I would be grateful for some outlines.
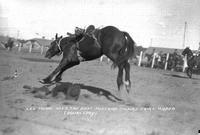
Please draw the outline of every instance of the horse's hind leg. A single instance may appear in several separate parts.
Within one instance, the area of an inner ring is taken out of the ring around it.
[[[123,84],[123,69],[124,65],[123,64],[119,64],[121,65],[118,65],[118,70],[119,68],[118,73],[117,79],[118,91],[122,90],[121,89]]]
[[[127,92],[129,93],[131,88],[130,74],[130,65],[127,60],[124,65],[125,73],[125,82],[124,83],[126,87]]]

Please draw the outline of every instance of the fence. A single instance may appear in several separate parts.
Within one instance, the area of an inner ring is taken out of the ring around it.
[[[145,57],[144,59],[144,53],[145,52],[141,51],[139,57],[138,55],[136,61],[138,62],[135,62],[135,59],[129,61],[129,62],[141,67],[142,66],[146,65],[144,66],[148,67],[149,66],[151,68],[155,68],[156,63],[157,63],[156,59],[158,55],[159,54],[155,53],[152,56],[152,60],[148,66],[147,62],[148,64],[148,59],[147,61]],[[184,72],[187,66],[187,56],[186,56],[182,58],[183,64],[181,65],[175,65],[178,67],[175,67],[180,69],[181,70],[178,70]],[[170,65],[169,62],[170,62],[169,57],[170,59],[170,53],[168,53],[167,52],[166,57],[164,61],[163,68],[164,70],[168,70]],[[110,61],[109,58],[108,58],[104,55],[100,57],[100,62],[104,62],[105,61],[109,62]]]
[[[141,66],[142,66],[143,63],[144,65],[143,61],[144,57],[143,53],[144,54],[141,50],[139,57],[137,58],[138,60],[138,64],[136,65]],[[183,59],[183,65],[181,65],[182,67],[182,72],[184,72],[187,66],[187,56],[183,57],[182,61]],[[153,68],[155,68],[156,58],[157,54],[155,53],[151,56],[153,56],[152,59],[150,67]],[[164,70],[167,70],[168,69],[169,59],[169,55],[171,54],[167,53],[166,58],[164,64]]]
[[[40,47],[35,48],[31,45],[27,46],[22,46],[22,44],[17,44],[19,45],[13,48],[13,49],[18,51],[19,52],[34,53],[40,53],[41,55],[45,53],[43,52],[46,52],[48,48],[49,47],[42,46],[38,46]]]
[[[42,55],[47,51],[48,47],[42,46],[40,46],[36,48],[33,47],[31,43],[31,45],[22,47],[22,44],[18,44],[18,46],[16,46],[11,50],[15,50],[19,52],[32,53],[37,53]],[[144,62],[143,63],[144,57],[144,52],[142,51],[141,50],[140,54],[137,59],[137,65],[139,66],[143,66]],[[171,54],[167,53],[164,65],[164,70],[167,70],[168,69],[169,59],[169,55]],[[183,72],[184,72],[187,66],[187,56],[183,57],[182,73]],[[150,67],[153,68],[155,68],[156,59],[156,55],[158,54],[154,53],[153,56]],[[100,57],[100,60],[101,62],[106,60],[104,60],[105,58],[108,63],[110,62],[110,59],[108,58],[104,55]]]

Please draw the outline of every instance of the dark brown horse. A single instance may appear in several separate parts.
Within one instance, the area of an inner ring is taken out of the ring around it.
[[[94,34],[96,38],[93,38],[93,37],[83,33],[75,37],[64,37],[66,38],[58,37],[56,36],[55,40],[52,42],[50,47],[46,53],[45,57],[50,58],[62,52],[63,52],[63,57],[60,63],[56,69],[48,76],[44,79],[43,78],[42,83],[51,83],[54,76],[56,75],[55,79],[53,81],[57,82],[61,81],[61,77],[63,72],[67,69],[79,64],[80,62],[93,60],[100,57],[104,54],[105,55],[113,61],[113,67],[118,67],[119,71],[118,72],[117,81],[118,89],[119,91],[124,82],[128,93],[131,87],[130,74],[130,64],[128,63],[128,59],[133,57],[134,55],[134,49],[135,43],[127,32],[123,32],[118,29],[112,26],[108,26],[101,29],[95,31]],[[123,70],[125,70],[125,81],[123,81]]]

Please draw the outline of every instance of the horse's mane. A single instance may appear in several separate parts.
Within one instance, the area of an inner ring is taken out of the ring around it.
[[[83,34],[80,34],[78,35],[66,37],[69,42],[76,43],[80,41],[84,36]]]

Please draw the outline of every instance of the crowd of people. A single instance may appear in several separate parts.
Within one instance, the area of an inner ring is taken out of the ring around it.
[[[154,48],[151,54],[145,54],[144,57],[145,58],[147,59],[146,63],[142,64],[147,67],[151,67],[160,69],[164,69],[166,63],[167,61],[167,69],[172,70],[180,70],[180,65],[184,64],[183,63],[183,60],[182,55],[176,50],[178,49],[174,49],[174,52],[173,53],[169,53],[169,56],[167,56],[168,54],[163,52],[163,51],[156,52],[156,48],[155,50]],[[153,62],[153,66],[152,64]]]
[[[182,71],[183,66],[184,62],[184,57],[181,51],[176,49],[171,53],[168,54],[162,51],[157,51],[154,48],[150,54],[146,53],[145,53],[143,58],[147,60],[146,61],[142,63],[142,66],[150,67],[154,68],[163,69],[165,68],[167,62],[167,69],[169,70],[178,71]],[[192,51],[191,50],[192,56],[192,57],[199,56],[200,56],[200,42],[199,45],[198,50]],[[185,47],[188,48],[189,50],[189,47]],[[189,59],[188,57],[187,60]],[[153,66],[152,64],[153,62]],[[170,56],[167,56],[168,55]]]

